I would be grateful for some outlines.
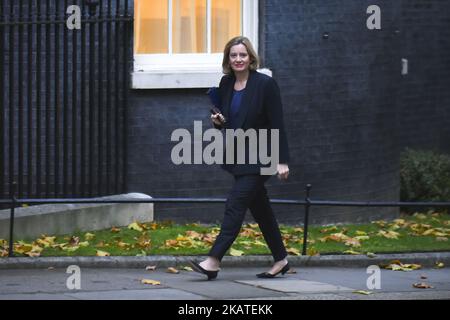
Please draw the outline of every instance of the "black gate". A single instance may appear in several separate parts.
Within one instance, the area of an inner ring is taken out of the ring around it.
[[[132,23],[131,0],[32,0],[0,0],[0,198],[9,196],[14,182],[17,197],[39,198],[52,197],[88,197],[126,192],[127,126],[127,100],[132,49],[131,31]],[[77,9],[81,9],[81,28],[76,27]]]

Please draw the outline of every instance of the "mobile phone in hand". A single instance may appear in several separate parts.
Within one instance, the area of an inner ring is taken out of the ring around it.
[[[219,118],[218,118],[221,123],[224,124],[226,123],[226,120],[224,116],[222,114],[221,116],[221,111],[217,108],[216,107],[212,107],[210,110],[212,115],[215,115],[220,114]]]

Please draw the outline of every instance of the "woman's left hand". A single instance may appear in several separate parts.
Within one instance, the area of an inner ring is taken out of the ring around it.
[[[281,180],[287,180],[289,175],[289,168],[287,164],[278,164],[277,166],[278,178]]]

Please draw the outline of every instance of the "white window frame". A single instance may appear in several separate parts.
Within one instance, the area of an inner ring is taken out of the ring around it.
[[[188,88],[205,88],[217,86],[223,74],[222,67],[223,53],[191,54],[170,54],[134,54],[134,70],[132,74],[131,81],[133,89],[165,89]],[[242,33],[251,40],[258,53],[258,0],[243,0],[242,14],[243,13]],[[208,46],[208,52],[211,52],[211,37],[210,0],[207,0]],[[169,53],[172,49],[171,32],[169,32]],[[169,14],[169,27],[171,30],[172,25],[171,14]],[[171,8],[172,0],[169,0],[169,8]]]

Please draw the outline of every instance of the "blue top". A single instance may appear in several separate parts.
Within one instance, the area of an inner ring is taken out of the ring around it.
[[[233,96],[231,104],[231,114],[232,122],[234,119],[232,118],[236,118],[240,108],[242,99],[245,89],[241,90],[242,91],[237,91],[233,89]]]

